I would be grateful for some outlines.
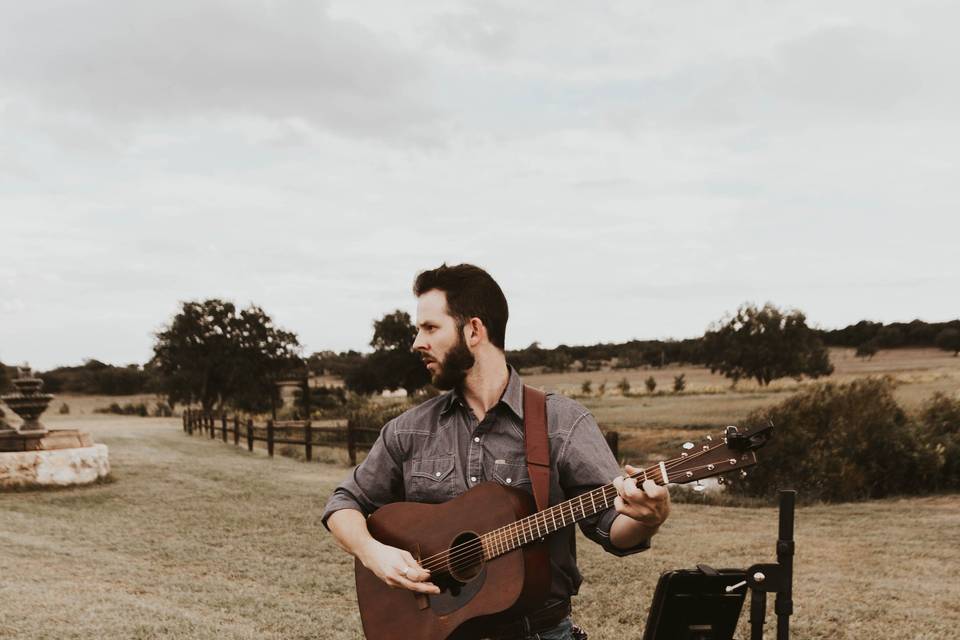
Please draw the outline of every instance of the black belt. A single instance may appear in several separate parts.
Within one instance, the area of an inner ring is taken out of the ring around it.
[[[524,638],[529,635],[550,629],[556,626],[571,614],[571,605],[569,599],[555,603],[514,620],[494,627],[491,634],[491,640],[514,640],[518,638]]]

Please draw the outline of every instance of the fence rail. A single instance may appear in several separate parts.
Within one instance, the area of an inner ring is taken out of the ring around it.
[[[349,420],[327,421],[317,426],[311,421],[275,421],[269,418],[265,425],[257,425],[249,416],[245,421],[235,414],[231,417],[224,413],[217,414],[187,408],[183,414],[183,430],[188,434],[209,435],[210,439],[216,439],[219,434],[223,442],[228,442],[228,435],[232,435],[233,445],[240,446],[241,430],[248,450],[253,451],[255,442],[266,442],[269,457],[273,457],[275,445],[279,444],[303,446],[306,460],[312,461],[313,446],[346,447],[351,465],[357,465],[357,449],[370,449],[381,430],[354,426]],[[619,460],[619,432],[607,431],[604,436],[615,458]],[[299,438],[291,437],[299,431],[303,436]]]
[[[210,440],[219,437],[225,444],[232,437],[234,446],[240,446],[242,438],[248,450],[253,451],[255,442],[266,442],[268,455],[273,458],[275,445],[303,445],[306,461],[312,460],[314,446],[346,447],[351,465],[357,465],[357,451],[370,449],[379,434],[379,429],[357,427],[347,420],[335,421],[324,421],[318,424],[313,421],[275,421],[269,418],[265,424],[256,424],[252,418],[241,419],[237,413],[230,417],[225,413],[205,412],[189,408],[183,412],[183,431],[189,435],[209,436]]]

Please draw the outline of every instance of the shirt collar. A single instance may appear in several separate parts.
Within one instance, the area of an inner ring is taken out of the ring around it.
[[[504,403],[522,422],[523,418],[523,383],[517,371],[510,365],[508,365],[509,374],[508,383],[501,397],[500,402]],[[458,388],[448,392],[441,414],[445,414],[456,405],[463,407],[467,406],[462,394],[461,390]]]

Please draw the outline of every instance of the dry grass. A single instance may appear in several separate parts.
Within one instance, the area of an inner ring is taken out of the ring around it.
[[[198,639],[355,639],[361,637],[353,591],[352,564],[318,523],[324,499],[349,468],[332,464],[305,464],[282,458],[271,460],[222,443],[184,435],[176,419],[147,419],[106,416],[56,417],[46,420],[51,427],[80,426],[110,446],[115,482],[85,488],[0,494],[0,638],[75,639],[185,638]],[[955,554],[960,540],[960,495],[800,508],[797,517],[797,563],[794,638],[908,638],[929,640],[954,638],[960,623],[960,565]],[[660,571],[704,562],[720,568],[772,561],[776,534],[776,511],[679,504],[650,552],[619,560],[580,538],[580,564],[587,579],[575,604],[576,617],[597,638],[639,638],[654,585]]]
[[[805,386],[819,381],[783,379],[775,381],[767,388],[758,387],[755,382],[742,381],[733,389],[727,379],[698,365],[658,369],[609,370],[594,372],[574,372],[532,375],[525,378],[528,383],[551,390],[576,396],[596,417],[601,426],[621,432],[621,451],[624,458],[640,459],[652,455],[665,455],[686,439],[698,437],[705,428],[715,431],[729,424],[736,424],[753,410],[776,404]],[[843,382],[869,375],[891,376],[897,384],[895,396],[906,409],[914,410],[938,391],[953,395],[960,393],[960,359],[937,349],[904,349],[880,352],[871,360],[863,360],[855,357],[852,349],[831,349],[831,359],[836,369],[828,381]],[[673,378],[682,373],[688,385],[682,394],[672,393]],[[578,395],[583,380],[592,380],[594,395],[586,397]],[[656,394],[646,393],[643,381],[652,374],[658,384]],[[624,377],[631,383],[631,394],[626,397],[615,386]],[[607,386],[605,396],[596,395],[596,388],[605,381]]]

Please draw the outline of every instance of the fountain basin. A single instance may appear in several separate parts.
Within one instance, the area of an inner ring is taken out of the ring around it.
[[[31,450],[0,452],[0,489],[13,488],[55,486],[67,486],[91,483],[110,474],[108,447],[102,444],[93,444],[88,446],[40,450]]]

